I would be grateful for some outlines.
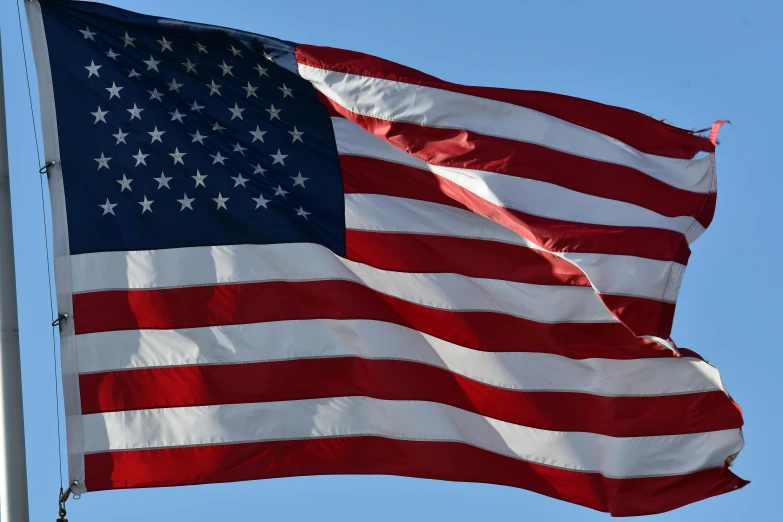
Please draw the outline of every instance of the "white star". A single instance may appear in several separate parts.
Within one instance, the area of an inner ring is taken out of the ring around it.
[[[140,108],[139,109],[135,103],[134,102],[134,107],[131,109],[126,109],[131,115],[131,119],[132,121],[135,117],[141,120],[140,113],[146,109]]]
[[[136,69],[131,69],[127,71],[129,72],[129,78],[134,78],[138,79],[142,77],[143,76],[139,73],[134,70]]]
[[[300,205],[300,207],[297,211],[297,216],[301,216],[308,220],[307,215],[311,214],[312,213],[305,211]]]
[[[114,52],[112,48],[108,48],[110,49],[105,53],[107,57],[116,61],[117,57],[122,56],[118,53]]]
[[[120,127],[117,134],[115,134],[111,135],[117,139],[117,141],[115,145],[121,144],[119,143],[127,144],[125,140],[125,138],[130,134],[126,133],[123,133],[122,129]]]
[[[218,198],[212,198],[217,204],[217,209],[218,211],[221,207],[227,210],[226,204],[225,203],[231,198],[223,198],[221,193],[219,191],[219,195]]]
[[[197,48],[199,53],[204,52],[202,53],[208,54],[207,47],[203,45],[198,42],[197,42],[194,44]]]
[[[244,151],[248,150],[247,149],[247,148],[242,147],[240,143],[238,141],[236,145],[235,145],[233,150],[234,152],[238,152],[244,156]]]
[[[235,183],[234,187],[240,186],[240,185],[246,188],[247,188],[245,184],[245,183],[249,180],[242,177],[241,173],[236,177],[232,177],[234,176],[230,177],[235,180]]]
[[[275,190],[275,196],[281,196],[285,198],[285,194],[289,193],[283,189],[281,185],[279,185]]]
[[[231,71],[232,68],[233,70],[233,66],[227,65],[224,60],[222,64],[217,66],[222,70],[224,76],[227,74],[233,76],[233,74]]]
[[[298,131],[297,129],[295,125],[293,131],[289,131],[287,132],[293,136],[292,144],[293,142],[294,144],[297,140],[303,143],[302,137],[305,133],[301,131]]]
[[[130,46],[135,48],[135,44],[132,42],[137,38],[133,38],[128,35],[127,31],[126,30],[124,37],[120,37],[120,38],[124,43],[124,47]]]
[[[169,87],[169,91],[175,91],[179,94],[179,88],[183,86],[183,84],[181,84],[177,83],[175,78],[174,77],[170,83],[166,85]]]
[[[246,90],[247,94],[246,98],[249,98],[252,94],[252,96],[257,98],[255,91],[259,88],[252,86],[249,81],[247,85],[247,86],[242,88]]]
[[[219,96],[221,96],[219,89],[223,86],[215,83],[214,79],[212,79],[211,84],[206,84],[207,86],[210,90],[210,96],[214,95],[212,94],[216,94]]]
[[[156,141],[163,143],[162,142],[161,136],[167,131],[158,131],[157,126],[155,126],[154,131],[148,133],[152,138],[150,143],[154,143]]]
[[[264,58],[270,61],[274,61],[273,57],[265,51],[263,53]]]
[[[270,155],[274,160],[273,165],[279,163],[284,166],[284,159],[289,156],[287,155],[281,154],[281,152],[279,148],[277,152],[278,153],[271,155]]]
[[[274,119],[276,119],[280,120],[279,113],[280,113],[282,109],[276,109],[272,103],[270,109],[267,109],[266,112],[270,113],[270,121]]]
[[[98,70],[103,66],[101,65],[96,65],[92,59],[91,61],[91,65],[83,67],[88,70],[88,78],[89,78],[94,75],[100,77]]]
[[[151,91],[147,91],[150,95],[150,100],[154,99],[162,103],[162,97],[166,95],[165,94],[159,93],[156,88]]]
[[[156,72],[160,72],[156,66],[162,62],[154,59],[152,55],[150,55],[150,60],[143,60],[143,61],[147,66],[147,70],[155,70]]]
[[[128,179],[124,173],[123,175],[123,179],[121,180],[117,180],[115,181],[121,185],[121,192],[124,192],[127,188],[127,190],[132,191],[130,184],[133,180],[134,179]]]
[[[94,36],[98,34],[96,32],[92,32],[88,26],[85,30],[79,30],[79,32],[83,34],[84,38],[85,39],[89,39],[95,41]]]
[[[165,173],[161,172],[161,176],[158,178],[152,178],[157,181],[158,181],[159,184],[158,189],[160,189],[164,187],[164,186],[170,190],[169,181],[174,178],[172,177],[167,177],[166,178]]]
[[[161,44],[162,47],[161,52],[165,51],[166,50],[173,52],[171,45],[173,42],[167,40],[164,35],[161,40],[157,40],[157,42]]]
[[[250,198],[257,203],[257,204],[255,208],[257,209],[261,207],[268,208],[266,204],[272,201],[268,200],[263,197],[263,194],[259,194],[259,198]]]
[[[242,112],[246,109],[242,108],[239,108],[236,102],[235,103],[235,107],[233,108],[228,108],[228,110],[232,113],[232,117],[231,120],[238,118],[242,120],[243,119],[242,114]]]
[[[176,110],[172,113],[168,113],[173,116],[172,117],[171,121],[175,121],[176,120],[180,122],[180,123],[184,123],[182,119],[184,117],[188,115],[179,114],[178,109],[174,109]]]
[[[227,158],[222,156],[219,151],[218,151],[216,155],[209,155],[214,159],[213,164],[219,163],[224,166],[225,166],[224,162]]]
[[[265,76],[269,77],[268,73],[267,75],[268,68],[264,68],[259,65],[261,64],[258,64],[254,69],[259,73],[259,77],[261,77]]]
[[[106,204],[102,205],[97,205],[104,210],[103,215],[109,214],[116,215],[113,210],[119,204],[114,204],[110,203],[109,199],[107,197]]]
[[[198,105],[197,101],[195,99],[193,103],[190,107],[190,110],[193,111],[199,112],[206,106],[202,106]]]
[[[142,164],[146,167],[146,157],[150,156],[148,155],[150,154],[143,154],[139,148],[139,151],[137,155],[133,155],[132,157],[136,160],[136,167]]]
[[[298,173],[297,177],[292,177],[290,178],[294,180],[294,188],[298,185],[306,189],[305,185],[305,181],[309,180],[311,178],[306,178],[302,176],[301,172],[298,172]]]
[[[119,91],[123,89],[125,87],[119,87],[113,82],[111,87],[106,89],[110,94],[110,100],[115,96],[121,99],[121,97]]]
[[[175,152],[169,154],[174,160],[174,164],[175,166],[178,162],[184,166],[184,162],[182,158],[188,153],[180,153],[177,148],[175,148]]]
[[[208,137],[207,136],[201,135],[199,131],[197,130],[198,131],[194,134],[190,134],[191,137],[193,137],[192,144],[193,142],[197,142],[204,146],[203,140]]]
[[[90,114],[94,116],[95,118],[94,124],[96,124],[100,121],[106,124],[105,115],[108,114],[108,111],[102,111],[100,107],[101,106],[99,106],[96,112],[91,112]]]
[[[100,158],[96,158],[95,161],[98,162],[98,170],[99,170],[104,167],[108,170],[110,169],[108,162],[113,158],[109,157],[105,157],[103,152],[101,152],[101,156]]]
[[[153,213],[152,209],[151,208],[151,204],[155,202],[151,200],[147,200],[146,195],[145,195],[143,201],[138,203],[142,206],[142,214],[144,214],[147,210],[151,213]]]
[[[213,125],[213,126],[211,130],[220,132],[222,134],[225,129],[225,127],[223,127],[216,121]]]
[[[263,176],[265,176],[266,169],[262,168],[259,162],[259,164],[254,165],[254,170],[253,174],[260,174]]]
[[[197,175],[192,177],[195,181],[195,186],[197,187],[200,185],[204,187],[205,187],[205,185],[204,181],[208,175],[201,175],[199,171],[197,169]]]
[[[259,141],[264,142],[264,140],[263,136],[268,132],[266,131],[262,131],[258,125],[255,131],[249,131],[253,137],[252,143],[253,141],[253,143],[258,140]]]
[[[195,63],[192,63],[189,58],[187,58],[187,62],[181,64],[186,67],[186,72],[188,73],[192,72],[196,72],[196,66],[199,64]]]
[[[241,50],[235,49],[233,45],[228,49],[232,52],[233,56],[238,56],[242,57]]]
[[[188,198],[188,197],[186,193],[184,193],[183,198],[184,199],[176,200],[182,205],[181,210],[181,211],[187,208],[191,210],[193,210],[191,203],[196,199],[194,198]]]
[[[290,88],[283,84],[282,87],[277,88],[283,92],[283,97],[284,99],[289,96],[293,98],[294,98],[293,94],[293,89]]]

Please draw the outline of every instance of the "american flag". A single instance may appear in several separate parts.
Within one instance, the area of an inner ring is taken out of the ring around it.
[[[678,291],[692,243],[711,222],[716,200],[714,146],[708,139],[627,110],[555,94],[455,85],[382,59],[351,51],[297,44],[229,29],[150,17],[95,3],[45,0],[27,3],[39,82],[52,203],[59,309],[71,315],[60,327],[70,475],[77,492],[324,474],[389,474],[515,486],[618,515],[653,514],[744,486],[727,467],[742,448],[742,416],[713,367],[669,338]]]

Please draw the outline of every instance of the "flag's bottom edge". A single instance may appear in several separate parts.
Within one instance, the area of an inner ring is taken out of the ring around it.
[[[460,443],[406,441],[376,437],[347,437],[341,438],[299,440],[122,451],[87,454],[85,460],[87,489],[91,491],[190,485],[300,476],[351,474],[393,475],[463,482],[479,482],[517,487],[619,516],[631,516],[661,513],[704,499],[739,489],[749,483],[731,472],[728,467],[708,469],[684,475],[622,479],[608,478],[599,474],[567,470],[511,459]]]

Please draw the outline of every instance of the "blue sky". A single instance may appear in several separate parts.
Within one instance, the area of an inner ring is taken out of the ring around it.
[[[696,243],[679,301],[673,336],[679,345],[696,350],[720,369],[725,384],[745,412],[747,445],[735,465],[735,473],[754,482],[743,490],[656,517],[660,520],[774,520],[779,509],[776,443],[783,425],[777,374],[783,344],[773,330],[783,314],[778,295],[783,289],[774,262],[783,252],[779,209],[783,178],[775,154],[779,149],[783,105],[780,100],[783,2],[757,0],[752,7],[740,0],[629,2],[625,1],[421,0],[352,0],[265,2],[254,0],[165,0],[113,0],[108,3],[145,13],[228,26],[300,42],[355,49],[387,58],[454,82],[559,92],[635,109],[689,129],[707,127],[716,119],[730,118],[735,125],[724,127],[718,152],[719,197],[716,217],[708,232]],[[81,522],[114,521],[213,520],[420,520],[533,519],[590,521],[609,516],[520,490],[502,487],[387,477],[311,477],[208,486],[88,494],[69,505],[69,519]],[[21,336],[31,520],[55,519],[58,473],[49,308],[38,171],[15,5],[8,0],[0,5],[7,103]]]

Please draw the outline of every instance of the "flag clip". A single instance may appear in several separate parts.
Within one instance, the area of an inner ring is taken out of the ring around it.
[[[67,514],[66,510],[65,505],[72,493],[72,488],[80,483],[75,479],[68,488],[64,491],[60,489],[59,503],[59,507],[58,512],[59,517],[55,522],[69,522],[65,517]],[[78,495],[74,495],[74,499],[78,499]]]
[[[58,316],[52,323],[52,327],[58,326],[60,325],[62,321],[66,320],[70,317],[68,313],[63,313]]]
[[[55,160],[51,160],[39,169],[39,173],[42,174],[48,173],[48,169],[56,165],[56,161]]]

